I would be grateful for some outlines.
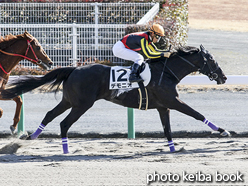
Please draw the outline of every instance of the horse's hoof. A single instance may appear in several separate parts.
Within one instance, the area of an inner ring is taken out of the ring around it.
[[[25,139],[28,140],[32,140],[31,137],[32,136],[29,136]]]
[[[12,124],[10,127],[11,133],[12,135],[16,134],[16,130]]]
[[[181,147],[181,148],[172,152],[173,153],[185,152],[187,151],[183,148],[185,147]]]
[[[226,130],[225,130],[221,133],[220,134],[221,136],[226,137],[231,137],[231,134]]]
[[[30,136],[28,134],[24,134],[20,136],[19,139],[23,140],[27,140]]]

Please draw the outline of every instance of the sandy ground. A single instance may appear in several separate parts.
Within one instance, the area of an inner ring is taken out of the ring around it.
[[[248,32],[248,16],[247,12],[248,8],[248,0],[234,0],[230,1],[224,0],[211,0],[205,1],[207,0],[188,0],[189,4],[189,27],[196,29],[209,29],[222,30],[231,31]]]
[[[61,186],[66,185],[134,185],[146,185],[148,182],[151,185],[248,185],[247,163],[248,153],[247,138],[192,138],[190,139],[173,139],[176,144],[177,153],[169,153],[168,147],[163,139],[137,139],[133,140],[123,139],[76,139],[70,140],[70,149],[71,153],[67,155],[62,155],[62,149],[60,140],[56,139],[43,139],[32,141],[27,141],[3,139],[0,140],[0,153],[5,153],[0,155],[0,185],[24,185],[28,186],[43,185]],[[4,146],[12,141],[8,148]]]

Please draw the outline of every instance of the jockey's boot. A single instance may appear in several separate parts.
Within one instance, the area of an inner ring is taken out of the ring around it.
[[[130,83],[137,82],[137,83],[141,81],[142,81],[144,80],[140,77],[139,73],[140,75],[140,68],[139,70],[140,66],[141,65],[134,63],[132,66],[131,72],[129,77],[129,81]]]

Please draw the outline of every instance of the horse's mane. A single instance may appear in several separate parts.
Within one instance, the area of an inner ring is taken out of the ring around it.
[[[177,48],[175,52],[172,53],[172,56],[177,55],[181,56],[190,55],[196,53],[198,53],[200,50],[198,48],[190,46],[183,46],[178,48]]]
[[[195,47],[189,46],[182,46],[178,48],[175,48],[170,57],[171,58],[175,56],[183,56],[190,55],[196,53],[197,53],[201,50]],[[151,63],[155,63],[161,61],[161,58],[155,58],[153,59],[149,59],[150,64]]]
[[[17,39],[22,39],[26,37],[25,34],[16,35],[8,34],[10,35],[6,35],[5,37],[0,36],[0,49],[4,49],[8,47],[14,43]]]

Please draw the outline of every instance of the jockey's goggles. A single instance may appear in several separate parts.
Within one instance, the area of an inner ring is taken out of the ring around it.
[[[157,42],[159,42],[159,40],[160,40],[162,36],[160,36],[156,34],[155,35],[156,40],[157,38]]]
[[[160,37],[162,36],[160,36],[156,34],[155,33],[155,38],[158,39],[162,38]]]

